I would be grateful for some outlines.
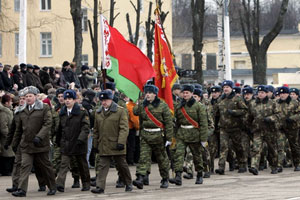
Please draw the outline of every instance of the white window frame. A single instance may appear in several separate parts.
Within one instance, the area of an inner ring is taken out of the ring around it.
[[[40,11],[50,11],[52,6],[52,0],[40,0]],[[45,9],[42,8],[42,5],[44,1],[45,3]],[[49,5],[49,1],[50,3],[50,8]]]
[[[88,9],[86,8],[82,8],[82,15],[83,13],[82,18],[82,32],[86,33],[87,31],[88,33]]]
[[[18,56],[19,54],[19,33],[15,33],[15,55]]]
[[[43,57],[52,57],[53,50],[51,49],[53,49],[52,38],[52,33],[50,32],[41,32],[40,35],[40,56]],[[47,53],[43,54],[43,46],[46,45],[46,52]],[[43,38],[43,36],[44,36],[48,37],[50,34],[50,38]],[[49,50],[50,48],[51,52],[50,54]]]
[[[20,0],[14,0],[14,11],[16,12],[20,12]]]
[[[87,65],[88,67],[88,62],[89,62],[88,58],[88,54],[82,54],[81,63],[83,65]],[[86,58],[88,59],[83,59]]]

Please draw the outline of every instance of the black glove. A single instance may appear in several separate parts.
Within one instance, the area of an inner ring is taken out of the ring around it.
[[[294,120],[288,117],[287,119],[286,117],[286,122],[289,123],[293,123],[294,121]]]
[[[227,114],[234,116],[235,116],[235,112],[233,110],[229,109],[227,110]]]
[[[264,117],[264,122],[269,124],[273,122],[272,121],[270,118],[266,117],[265,119]]]
[[[8,150],[9,146],[10,145],[5,144],[4,147],[5,150]]]
[[[94,147],[92,149],[93,152],[98,153],[99,153],[99,149]]]
[[[36,147],[41,146],[41,138],[40,138],[37,136],[35,136],[34,140],[33,138],[33,143]]]
[[[76,145],[80,145],[84,144],[84,142],[78,139],[76,142]]]
[[[118,148],[116,149],[120,151],[124,150],[124,144],[117,144],[116,148]]]

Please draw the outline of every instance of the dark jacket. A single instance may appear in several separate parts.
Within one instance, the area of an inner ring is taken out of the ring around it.
[[[18,85],[18,90],[23,89],[25,86],[23,81],[24,81],[23,75],[24,75],[23,73],[16,71],[14,72],[13,73],[13,79],[14,83]]]
[[[44,89],[43,86],[43,85],[39,76],[40,75],[38,75],[34,73],[33,74],[33,75],[35,86],[36,87],[39,89],[40,93],[42,93]]]
[[[46,71],[42,70],[40,70],[39,75],[42,85],[45,86],[47,84],[52,82],[50,76]]]
[[[67,107],[64,105],[59,114],[60,121],[58,131],[56,135],[56,143],[60,146],[62,155],[81,155],[87,153],[87,140],[89,132],[89,118],[87,112],[76,103],[75,103],[73,107],[70,115],[68,117],[67,111]]]
[[[41,101],[37,100],[34,107],[31,111],[28,110],[28,106],[26,104],[19,109],[19,114],[18,118],[15,118],[16,122],[16,129],[13,140],[17,143],[20,141],[20,146],[21,152],[29,153],[33,154],[34,153],[48,152],[50,149],[49,135],[51,130],[52,122],[52,118],[49,106]],[[33,140],[37,135],[41,140],[41,144],[37,146],[33,145]]]
[[[35,80],[34,77],[33,72],[31,72],[27,71],[26,76],[25,74],[26,86],[36,86]]]
[[[11,91],[13,87],[14,83],[13,79],[11,76],[10,78],[7,71],[3,71],[1,74],[1,77],[4,85],[4,89],[7,91]]]

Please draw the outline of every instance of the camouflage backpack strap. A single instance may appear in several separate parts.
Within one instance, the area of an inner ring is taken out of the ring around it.
[[[190,124],[192,124],[195,128],[199,128],[199,124],[188,115],[184,107],[181,107],[181,112],[182,112],[184,116]]]
[[[144,106],[144,109],[147,115],[152,122],[157,126],[162,129],[164,129],[164,126],[162,122],[160,122],[157,118],[156,119],[154,115],[153,117],[153,115],[149,110],[147,105],[145,108]]]

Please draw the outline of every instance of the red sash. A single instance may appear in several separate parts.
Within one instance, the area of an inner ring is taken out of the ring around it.
[[[184,107],[181,107],[181,110],[184,116],[190,124],[192,124],[195,128],[199,128],[199,124],[190,117],[187,113]]]
[[[162,129],[164,129],[164,126],[162,122],[161,122],[152,115],[152,114],[148,109],[148,107],[146,107],[144,108],[147,115],[152,122],[157,126]]]

